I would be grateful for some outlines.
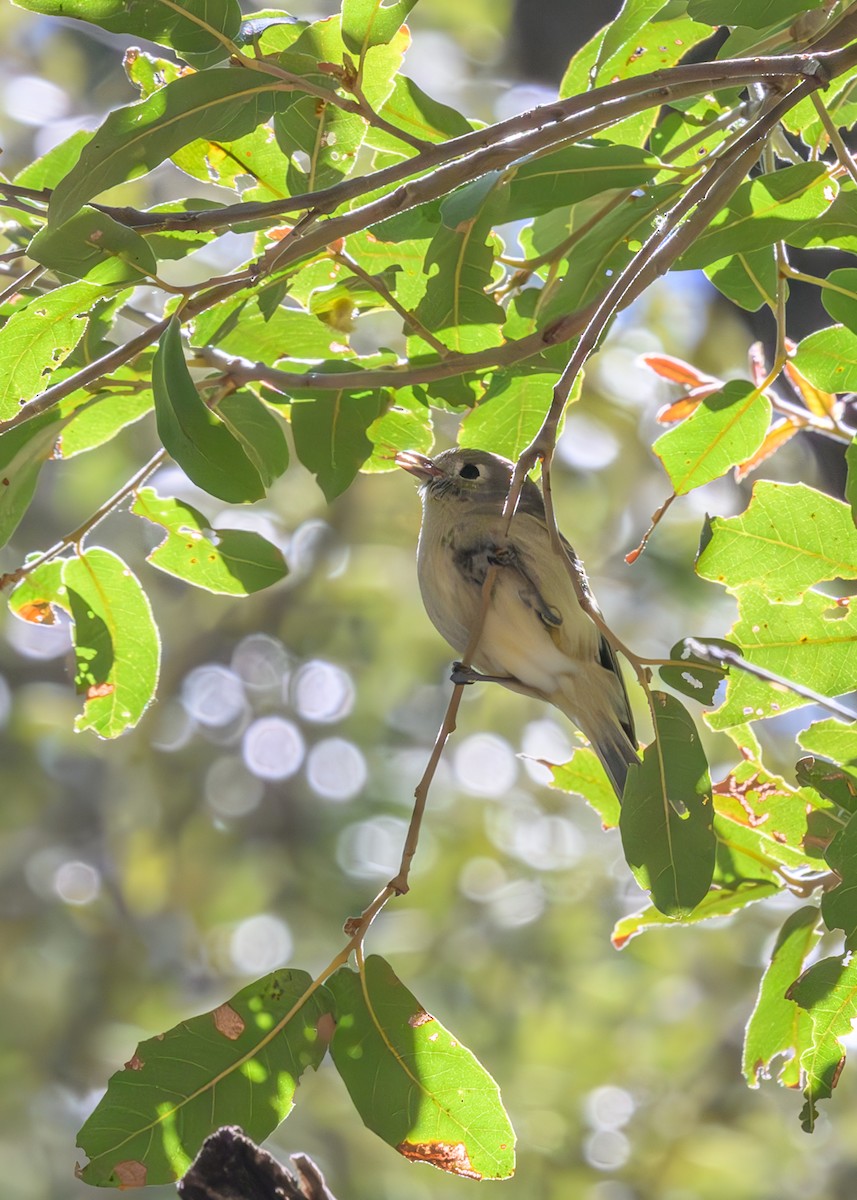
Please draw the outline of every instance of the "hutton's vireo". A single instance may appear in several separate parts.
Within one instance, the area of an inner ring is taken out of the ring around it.
[[[502,511],[515,464],[494,454],[474,449],[452,449],[430,458],[414,452],[398,453],[396,463],[419,478],[423,512],[417,559],[419,583],[426,611],[437,629],[459,654],[465,650],[481,609],[483,583],[490,565],[497,568],[479,641],[473,657],[473,667],[513,690],[549,701],[577,725],[591,743],[621,799],[629,764],[639,762],[630,705],[614,652],[585,609],[597,611],[580,561],[564,538],[560,555],[552,548],[541,491],[533,481],[526,479],[507,535]],[[565,555],[577,577],[584,600],[583,607],[561,554]]]

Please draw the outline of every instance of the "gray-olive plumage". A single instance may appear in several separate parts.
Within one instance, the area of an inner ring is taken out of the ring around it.
[[[578,581],[575,589],[565,560],[552,548],[541,491],[527,478],[507,535],[502,511],[515,465],[500,456],[474,449],[452,449],[430,458],[411,452],[399,453],[395,461],[419,479],[423,513],[417,559],[419,583],[425,607],[433,624],[459,654],[465,650],[482,606],[482,588],[489,566],[497,569],[473,666],[511,689],[550,701],[578,726],[594,747],[621,799],[629,764],[638,762],[632,715],[615,654],[589,614],[597,611],[581,562],[564,538],[561,547]]]

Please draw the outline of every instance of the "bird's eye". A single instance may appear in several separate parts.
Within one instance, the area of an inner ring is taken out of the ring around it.
[[[467,479],[475,479],[480,477],[480,471],[478,465],[471,463],[465,463],[461,468],[459,472],[460,477]]]

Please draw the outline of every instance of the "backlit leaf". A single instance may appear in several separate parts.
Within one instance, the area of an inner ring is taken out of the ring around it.
[[[161,1034],[140,1043],[123,1068],[111,1077],[106,1093],[79,1132],[78,1143],[91,1160],[81,1170],[81,1178],[91,1185],[124,1187],[134,1178],[138,1185],[170,1184],[184,1174],[208,1134],[223,1125],[240,1125],[247,1136],[261,1143],[291,1111],[300,1078],[309,1067],[316,1070],[328,1047],[319,1025],[331,1002],[324,989],[317,990],[293,1016],[291,1011],[313,982],[306,972],[281,969],[250,984],[210,1012],[189,1019]]]
[[[678,700],[664,693],[652,692],[657,740],[646,748],[641,766],[630,768],[623,799],[619,826],[626,858],[640,886],[650,892],[653,904],[668,917],[683,918],[692,911],[709,889],[714,868],[715,842],[712,826],[711,787],[706,757],[693,721]]]
[[[77,731],[89,729],[105,738],[115,737],[136,725],[153,698],[159,674],[160,642],[147,596],[126,564],[110,550],[94,548],[65,561],[63,568],[63,584],[66,590],[66,603],[74,622],[75,682],[78,691],[84,695],[84,710],[74,723]]]
[[[473,1179],[507,1179],[514,1170],[514,1133],[501,1103],[498,1086],[467,1048],[422,1007],[382,958],[373,955],[366,960],[364,981],[357,972],[342,968],[327,983],[336,1000],[337,1024],[331,1047],[332,1058],[364,1123],[410,1161],[428,1163],[450,1173]]]
[[[213,529],[198,510],[179,500],[160,497],[152,488],[142,488],[136,496],[130,511],[166,529],[168,535],[146,558],[152,565],[191,584],[217,594],[247,595],[272,585],[287,575],[287,569],[281,550],[254,531],[223,528]]]
[[[812,1024],[812,1041],[801,1057],[801,1065],[806,1077],[804,1093],[806,1101],[802,1114],[802,1127],[808,1132],[813,1130],[818,1115],[816,1103],[831,1096],[845,1062],[845,1050],[841,1039],[851,1033],[853,1020],[857,1017],[857,958],[846,962],[837,957],[828,957],[814,964],[789,989],[788,996],[809,1014]]]
[[[770,599],[782,603],[791,603],[799,599],[808,588],[822,581],[857,578],[857,533],[848,507],[834,498],[805,485],[760,481],[754,485],[751,500],[744,513],[732,518],[714,517],[709,524],[709,535],[697,561],[697,573],[732,590],[751,585]]]
[[[818,909],[807,905],[790,914],[780,931],[761,981],[755,1007],[746,1027],[742,1063],[743,1074],[750,1087],[758,1087],[761,1079],[768,1076],[774,1059],[778,1056],[787,1056],[778,1078],[787,1086],[796,1086],[799,1082],[800,1058],[810,1041],[810,1024],[808,1015],[786,993],[803,969],[803,963],[818,939]]]
[[[857,333],[842,325],[836,325],[815,331],[801,341],[794,356],[794,365],[814,385],[828,392],[835,393],[857,389]]]
[[[685,421],[656,440],[652,448],[662,461],[677,494],[681,495],[717,478],[756,451],[762,442],[770,424],[771,402],[747,381],[733,380],[716,393],[705,398],[697,410]]]

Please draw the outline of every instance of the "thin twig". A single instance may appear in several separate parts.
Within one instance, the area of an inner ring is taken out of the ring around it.
[[[704,661],[719,665],[725,665],[737,668],[780,689],[789,691],[806,699],[849,721],[857,721],[857,712],[850,710],[833,699],[811,689],[750,662],[735,652],[722,647],[711,645],[693,638],[684,638],[683,645],[687,651]]]

